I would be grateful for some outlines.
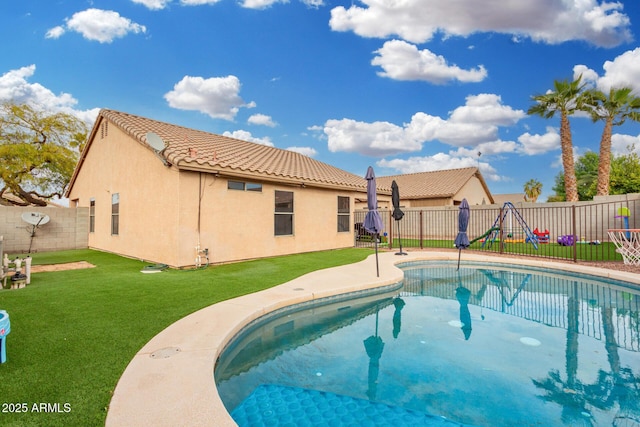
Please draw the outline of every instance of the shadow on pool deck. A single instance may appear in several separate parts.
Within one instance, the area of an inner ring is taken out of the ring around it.
[[[149,341],[130,362],[117,385],[112,398],[106,420],[106,427],[139,425],[170,426],[236,426],[219,397],[214,380],[213,370],[215,362],[229,340],[249,322],[271,311],[293,304],[320,298],[397,283],[403,279],[403,273],[395,264],[408,261],[427,260],[457,260],[458,252],[426,252],[414,251],[405,256],[397,256],[391,251],[379,255],[380,276],[376,278],[375,255],[359,263],[313,272],[267,290],[226,301],[204,308],[174,323]],[[631,273],[566,263],[551,263],[540,260],[510,258],[464,253],[461,261],[494,262],[550,268],[596,275],[640,284],[640,275]]]

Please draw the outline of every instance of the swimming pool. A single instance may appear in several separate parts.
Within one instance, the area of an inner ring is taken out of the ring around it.
[[[279,310],[248,325],[226,348],[216,364],[215,377],[220,396],[231,415],[266,384],[306,392],[297,394],[301,399],[319,391],[334,396],[354,398],[354,402],[370,401],[473,425],[619,425],[640,420],[640,371],[639,327],[640,296],[637,289],[618,282],[587,276],[496,264],[467,263],[458,271],[452,262],[413,262],[400,265],[406,275],[403,285],[332,298]],[[302,400],[293,402],[293,407],[305,409]]]

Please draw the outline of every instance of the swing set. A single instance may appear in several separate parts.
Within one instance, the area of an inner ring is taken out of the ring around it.
[[[491,228],[483,235],[485,239],[482,244],[483,249],[488,242],[490,248],[497,238],[498,238],[508,216],[509,223],[512,224],[514,219],[521,228],[524,233],[525,237],[522,242],[532,244],[537,251],[538,247],[539,239],[538,235],[531,230],[520,213],[511,202],[505,202],[500,212]],[[504,240],[507,242],[514,242],[514,240],[511,232],[507,234],[509,240]]]

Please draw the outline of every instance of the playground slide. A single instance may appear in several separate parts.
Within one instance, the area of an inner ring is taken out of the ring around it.
[[[472,244],[477,241],[486,237],[495,231],[499,231],[501,229],[498,227],[492,227],[483,234],[470,241],[470,244]]]

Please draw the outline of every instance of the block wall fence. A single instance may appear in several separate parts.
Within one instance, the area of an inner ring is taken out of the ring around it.
[[[31,252],[38,252],[88,248],[89,208],[39,207],[18,207],[0,206],[0,234],[3,238],[3,251],[10,254],[27,253],[31,246]],[[36,212],[50,216],[50,221],[46,224],[42,225],[37,228],[32,240],[31,235],[32,226],[22,220],[22,213]]]

